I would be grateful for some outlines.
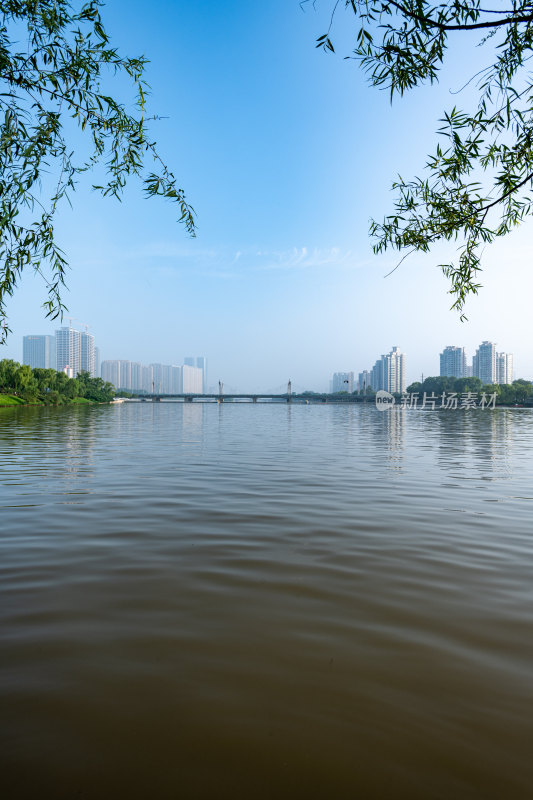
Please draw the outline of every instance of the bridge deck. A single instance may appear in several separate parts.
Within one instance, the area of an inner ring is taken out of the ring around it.
[[[182,394],[155,394],[131,395],[134,400],[158,402],[168,400],[181,400],[185,402],[233,402],[237,401],[250,402],[282,402],[289,403],[293,402],[306,403],[350,403],[373,402],[374,398],[355,395],[339,395],[315,394],[311,395],[303,394],[275,394],[253,393],[202,394],[194,394],[184,393]]]

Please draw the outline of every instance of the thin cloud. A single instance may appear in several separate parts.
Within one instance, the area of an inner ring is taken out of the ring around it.
[[[256,266],[256,270],[282,270],[328,268],[334,268],[357,269],[367,265],[372,262],[358,260],[352,251],[342,249],[338,247],[310,249],[304,246],[299,248],[295,247],[288,250],[269,253],[265,252],[258,254],[264,262]]]
[[[359,269],[371,265],[373,261],[358,259],[352,251],[334,247],[324,248],[294,247],[283,250],[270,250],[253,248],[234,250],[224,247],[197,247],[193,244],[182,244],[172,241],[154,241],[134,249],[108,248],[100,254],[92,256],[91,263],[97,262],[101,265],[125,266],[150,262],[153,269],[158,263],[169,271],[192,272],[207,277],[230,279],[241,278],[248,274],[266,271],[285,270],[328,269]],[[85,259],[81,258],[76,262],[83,264]]]

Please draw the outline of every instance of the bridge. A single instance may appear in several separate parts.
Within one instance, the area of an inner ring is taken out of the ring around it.
[[[259,403],[271,403],[330,404],[375,402],[374,396],[368,397],[357,395],[343,395],[295,393],[289,392],[284,394],[269,394],[255,393],[245,394],[241,393],[213,394],[133,394],[131,399],[137,401],[149,401],[153,402],[170,401],[189,403],[197,402],[212,403],[242,402]]]
[[[239,402],[288,403],[314,404],[339,403],[357,403],[374,402],[374,396],[371,397],[345,393],[333,394],[308,392],[292,392],[292,381],[288,380],[286,393],[250,393],[226,392],[223,381],[219,380],[218,386],[219,390],[217,394],[191,393],[162,393],[160,384],[159,391],[155,391],[154,383],[152,383],[152,393],[131,393],[130,400],[160,402],[164,400],[175,401],[187,403],[200,402],[209,403]]]

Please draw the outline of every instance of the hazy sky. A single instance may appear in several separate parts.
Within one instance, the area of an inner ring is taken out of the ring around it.
[[[332,56],[315,49],[315,38],[325,31],[331,3],[320,0],[301,9],[298,0],[269,0],[268,4],[243,0],[152,0],[113,0],[102,12],[114,44],[125,54],[148,56],[147,79],[151,86],[150,112],[166,117],[152,127],[161,151],[198,214],[198,238],[189,240],[171,204],[143,198],[140,184],[132,182],[121,204],[90,191],[90,180],[80,185],[72,209],[62,208],[57,226],[58,238],[71,262],[66,302],[77,326],[88,322],[105,357],[181,364],[185,355],[207,355],[210,384],[222,379],[228,389],[276,390],[291,378],[295,389],[325,389],[333,371],[370,369],[378,356],[398,344],[407,355],[408,382],[439,371],[438,353],[448,344],[466,346],[469,359],[482,339],[496,341],[499,350],[514,353],[516,377],[533,377],[529,329],[532,281],[530,276],[533,229],[531,222],[485,252],[481,293],[467,304],[468,323],[460,323],[441,273],[436,267],[444,254],[411,258],[387,278],[398,256],[374,257],[368,235],[369,217],[380,218],[392,210],[391,182],[399,172],[406,178],[419,174],[436,141],[435,132],[443,109],[469,102],[469,94],[451,95],[489,55],[470,48],[478,38],[460,39],[439,86],[422,88],[390,106],[387,93],[370,88],[356,62],[342,59],[350,53],[351,16],[340,14],[337,27],[338,52]],[[52,333],[58,325],[44,320],[42,279],[27,275],[10,304],[12,335],[0,355],[21,360],[23,334]]]

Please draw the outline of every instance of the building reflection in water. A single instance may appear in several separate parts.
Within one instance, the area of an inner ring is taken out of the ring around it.
[[[385,456],[389,466],[396,471],[402,471],[405,447],[405,437],[406,415],[409,411],[397,407],[393,407],[385,411],[375,410],[370,421],[372,426],[372,431],[376,449],[382,457]]]
[[[469,411],[464,410],[440,412],[437,419],[438,441],[438,462],[450,475],[489,480],[504,479],[511,476],[511,466],[516,423],[521,422],[514,410],[501,408],[492,410],[473,409]]]
[[[202,402],[196,403],[182,403],[182,413],[178,416],[183,429],[184,439],[191,443],[198,443],[203,440],[205,423],[206,419],[206,414],[209,410],[206,404]]]

